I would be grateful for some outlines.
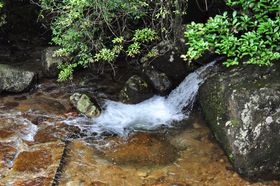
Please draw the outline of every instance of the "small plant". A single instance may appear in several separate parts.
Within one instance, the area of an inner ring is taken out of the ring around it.
[[[228,0],[227,5],[236,10],[230,13],[226,12],[222,15],[218,15],[213,18],[210,18],[206,24],[194,23],[187,25],[185,33],[186,43],[188,48],[186,54],[182,56],[185,60],[195,60],[202,56],[206,52],[216,53],[217,54],[227,56],[227,61],[223,62],[227,66],[236,65],[243,61],[248,64],[269,65],[272,61],[280,59],[280,0],[263,1],[265,0],[258,1],[250,0]]]
[[[156,31],[150,28],[145,28],[143,29],[138,29],[136,30],[134,35],[132,39],[133,41],[138,42],[151,42],[157,39],[158,38],[157,33]]]

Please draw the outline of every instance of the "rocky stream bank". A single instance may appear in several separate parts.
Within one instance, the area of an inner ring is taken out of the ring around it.
[[[230,70],[219,68],[219,73],[213,76],[202,86],[199,97],[202,113],[196,108],[189,120],[178,123],[175,127],[170,129],[164,128],[154,131],[133,132],[127,139],[108,133],[102,139],[96,138],[94,133],[82,130],[78,127],[66,124],[64,119],[75,118],[81,115],[74,106],[78,107],[80,98],[87,101],[98,100],[101,105],[104,99],[119,100],[129,103],[137,103],[155,94],[166,95],[176,84],[175,79],[169,76],[155,65],[153,69],[146,69],[136,74],[129,69],[123,69],[126,75],[121,77],[113,77],[109,75],[96,75],[90,72],[82,72],[72,81],[65,83],[59,83],[54,79],[46,79],[57,74],[52,65],[61,62],[52,55],[53,48],[39,47],[40,48],[18,52],[30,57],[20,57],[12,58],[12,54],[1,60],[0,67],[0,185],[6,186],[10,185],[29,186],[62,185],[71,186],[81,185],[85,186],[92,185],[147,185],[162,186],[189,185],[196,186],[207,185],[235,186],[244,185],[261,186],[265,185],[270,186],[279,185],[279,181],[260,181],[259,178],[273,179],[279,176],[279,159],[280,155],[278,147],[279,135],[279,103],[279,70],[277,66],[270,68],[238,68]],[[86,114],[96,113],[91,110],[95,104],[91,103],[83,108]],[[74,105],[68,99],[75,93],[80,93]],[[255,181],[251,182],[241,177],[238,173]],[[222,151],[215,139],[220,143],[226,153]],[[172,66],[171,62],[167,60],[166,65]],[[208,122],[204,122],[203,115]],[[208,123],[212,131],[208,130]],[[86,94],[89,98],[81,95]]]

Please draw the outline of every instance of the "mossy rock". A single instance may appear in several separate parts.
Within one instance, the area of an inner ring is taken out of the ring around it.
[[[101,110],[99,106],[100,105],[95,104],[91,101],[90,97],[84,94],[76,93],[75,93],[70,97],[70,101],[73,105],[80,113],[84,114],[89,117],[97,117],[101,114]]]
[[[270,179],[279,178],[280,174],[280,148],[279,150],[280,141],[280,65],[276,63],[270,67],[259,67],[250,65],[226,69],[225,70],[222,66],[215,76],[207,80],[200,90],[199,95],[199,101],[205,117],[217,140],[224,149],[235,169],[242,175],[251,179]]]
[[[153,92],[151,86],[143,79],[139,76],[138,75],[134,75],[127,80],[122,90],[120,91],[119,96],[119,100],[124,103],[126,103],[135,104],[143,101],[153,96]]]
[[[23,70],[22,69],[7,65],[1,64],[0,65],[0,93],[3,92],[9,92],[18,93],[27,90],[32,84],[36,79],[36,75],[34,72]]]

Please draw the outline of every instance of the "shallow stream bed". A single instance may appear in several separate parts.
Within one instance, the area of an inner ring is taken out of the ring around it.
[[[84,186],[94,185],[99,186],[107,185],[118,186],[139,186],[143,185],[152,186],[181,186],[185,185],[198,186],[241,186],[245,185],[260,186],[269,186],[280,185],[278,181],[251,183],[240,177],[232,168],[223,152],[217,144],[199,113],[193,114],[191,118],[178,124],[173,128],[163,128],[156,131],[138,131],[125,138],[110,134],[97,138],[86,131],[82,131],[79,127],[66,125],[63,121],[70,118],[75,118],[79,116],[69,103],[69,97],[74,91],[81,92],[86,92],[100,98],[109,98],[114,99],[114,94],[118,87],[114,83],[109,81],[100,83],[102,87],[91,85],[98,88],[88,88],[76,83],[59,85],[53,81],[47,80],[30,93],[4,96],[0,97],[0,186],[43,186],[47,185]]]

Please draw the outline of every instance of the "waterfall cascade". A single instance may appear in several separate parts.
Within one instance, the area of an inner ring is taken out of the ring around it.
[[[100,134],[104,132],[111,132],[123,136],[127,135],[134,130],[153,130],[162,126],[171,127],[173,122],[188,118],[193,106],[194,101],[199,89],[200,85],[204,82],[207,77],[209,67],[213,66],[215,62],[210,63],[201,67],[194,72],[188,75],[181,84],[166,97],[156,96],[137,104],[125,104],[118,102],[107,100],[105,103],[103,112],[100,116],[89,121],[87,118],[81,118],[66,121],[66,123],[76,125],[90,131],[90,132]]]

